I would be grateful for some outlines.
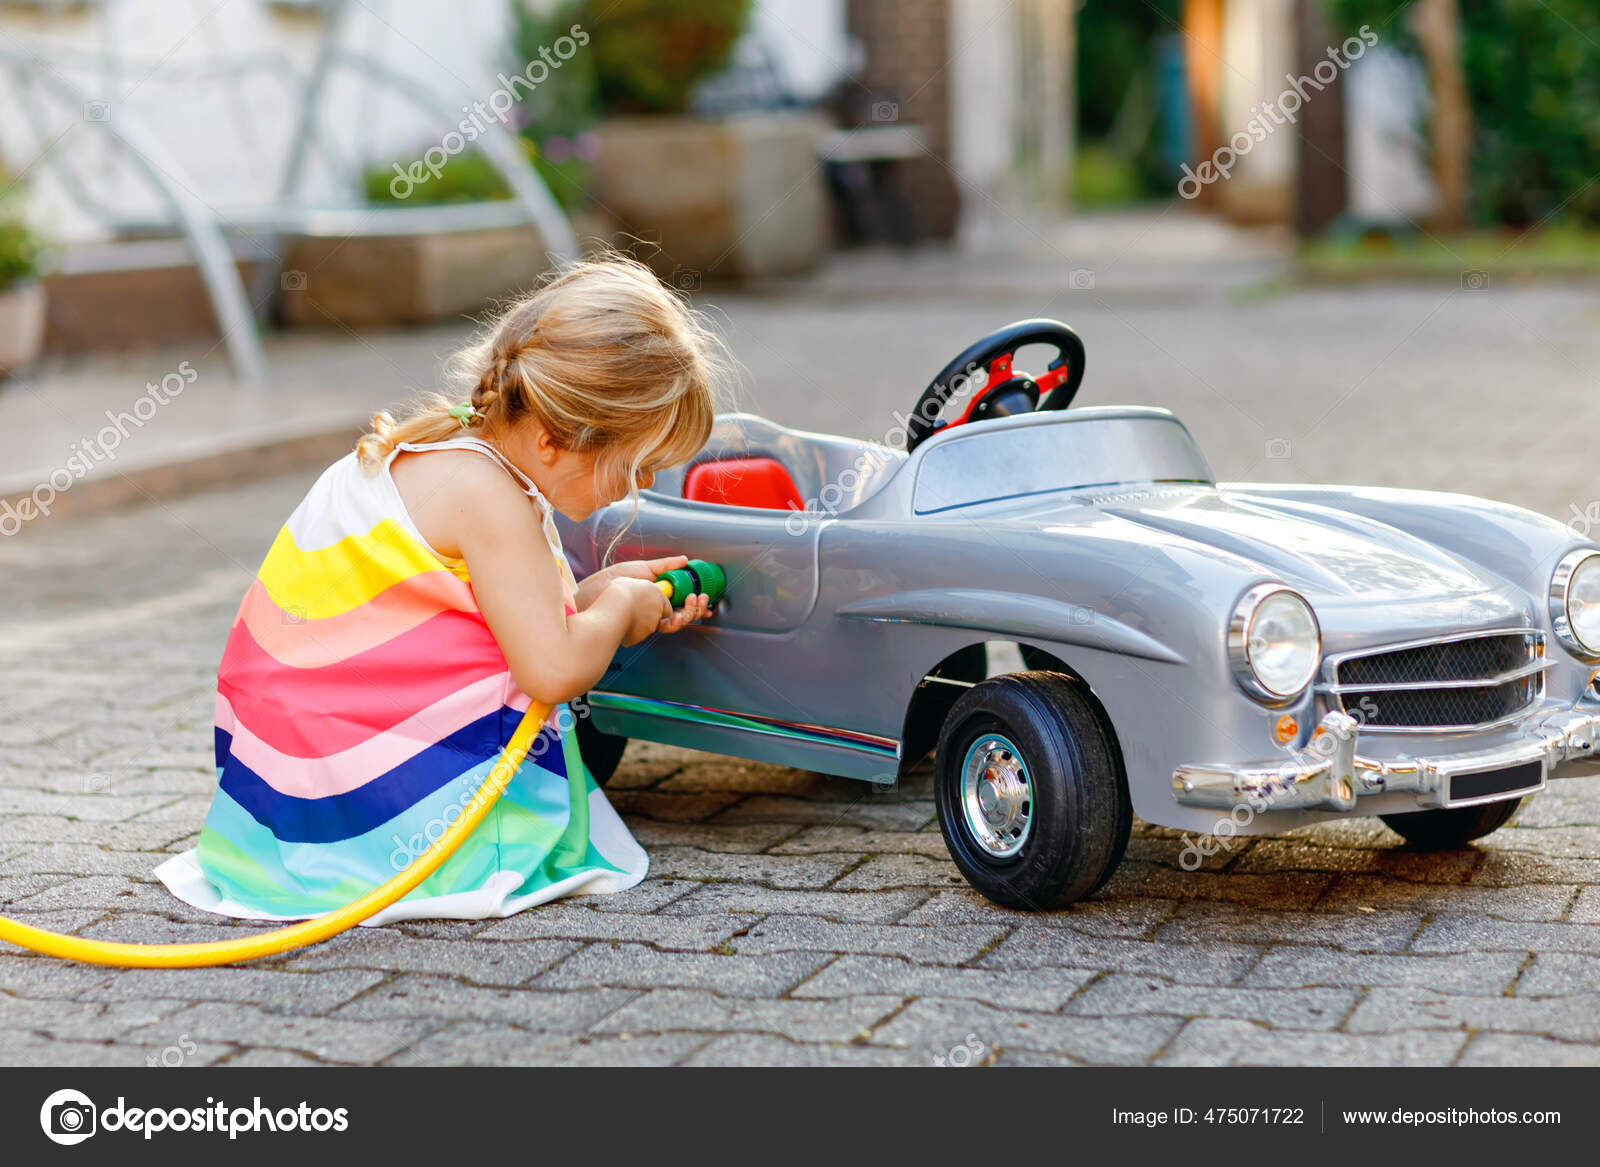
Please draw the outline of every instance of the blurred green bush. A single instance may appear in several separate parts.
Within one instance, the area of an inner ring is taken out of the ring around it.
[[[753,0],[585,0],[577,6],[576,20],[590,36],[590,43],[579,55],[592,56],[602,111],[609,114],[677,114],[685,111],[695,85],[726,62],[734,45],[748,25]]]
[[[1600,4],[1593,0],[1459,0],[1463,30],[1463,61],[1474,121],[1471,185],[1473,216],[1478,222],[1525,226],[1556,217],[1600,225],[1600,183],[1595,180],[1600,161]],[[1405,12],[1411,5],[1393,0],[1330,0],[1329,9],[1337,30],[1370,24],[1385,44],[1415,51]]]
[[[42,271],[49,246],[43,236],[28,224],[18,200],[9,197],[0,200],[0,291],[38,276]],[[0,171],[0,189],[4,188],[6,181],[4,174]]]

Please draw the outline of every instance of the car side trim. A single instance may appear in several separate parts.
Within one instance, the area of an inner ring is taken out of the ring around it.
[[[1187,662],[1180,654],[1152,637],[1091,608],[1040,597],[978,589],[921,589],[879,596],[837,608],[838,617],[881,622],[896,622],[959,628],[1028,639],[1040,639],[1075,645],[1181,666]]]
[[[608,710],[648,714],[653,716],[804,740],[826,745],[853,749],[897,759],[899,755],[899,742],[893,738],[856,731],[721,709],[688,703],[641,697],[621,693],[595,690],[588,693],[587,700],[592,707]]]

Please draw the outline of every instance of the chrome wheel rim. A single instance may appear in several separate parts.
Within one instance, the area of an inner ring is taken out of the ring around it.
[[[988,733],[979,736],[968,749],[961,770],[961,805],[968,832],[981,849],[992,858],[1007,859],[1017,855],[1028,841],[1033,815],[1031,782],[1019,750],[1009,739],[1000,734]]]

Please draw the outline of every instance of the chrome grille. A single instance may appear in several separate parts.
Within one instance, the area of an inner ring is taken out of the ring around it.
[[[1478,729],[1512,720],[1535,705],[1544,694],[1543,672],[1547,667],[1542,634],[1534,630],[1517,630],[1427,641],[1331,657],[1326,672],[1332,681],[1322,686],[1331,706],[1352,715],[1366,728],[1411,732]]]

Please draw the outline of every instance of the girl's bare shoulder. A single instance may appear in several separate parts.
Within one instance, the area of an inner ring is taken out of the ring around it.
[[[402,454],[390,465],[394,483],[416,527],[433,548],[448,557],[459,557],[461,543],[471,529],[485,523],[498,525],[523,519],[532,509],[526,496],[505,470],[483,454],[469,450],[457,449]]]

